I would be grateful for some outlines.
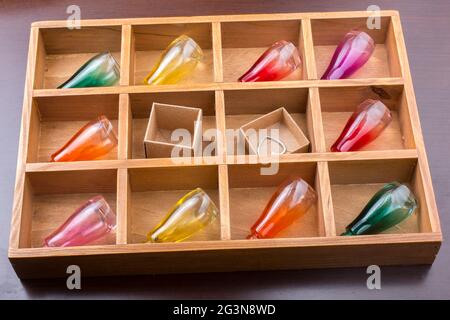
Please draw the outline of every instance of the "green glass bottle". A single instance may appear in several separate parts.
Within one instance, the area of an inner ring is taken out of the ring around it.
[[[95,87],[113,86],[120,80],[120,69],[119,65],[109,51],[104,53],[100,53],[89,60],[82,66],[65,82],[58,87],[58,89],[63,88],[72,88]]]
[[[340,235],[345,236],[375,234],[380,233],[394,226],[413,214],[417,207],[417,202],[415,196],[406,185],[396,182],[392,182],[387,184],[374,195],[361,212],[352,223],[347,226],[346,231]]]

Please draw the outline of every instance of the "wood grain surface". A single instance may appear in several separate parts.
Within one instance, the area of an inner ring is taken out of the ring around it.
[[[91,279],[86,281],[81,292],[75,294],[67,291],[63,281],[19,282],[6,259],[6,255],[17,149],[17,143],[27,47],[30,22],[39,20],[64,19],[68,15],[64,12],[70,3],[65,1],[1,1],[0,6],[0,37],[4,48],[0,53],[1,64],[0,87],[4,116],[0,127],[3,150],[2,161],[1,206],[1,224],[0,296],[7,298],[85,297],[90,296],[105,297],[194,298],[373,298],[416,298],[449,297],[450,278],[448,274],[449,252],[447,245],[443,246],[436,262],[431,269],[423,267],[383,268],[383,289],[378,292],[371,292],[365,288],[365,269],[329,270],[278,272],[255,272],[215,275],[190,275],[105,279]],[[441,31],[448,27],[450,20],[447,14],[450,8],[448,1],[435,1],[431,4],[420,1],[348,1],[313,2],[308,1],[194,1],[172,1],[169,6],[167,2],[145,1],[136,1],[132,3],[124,1],[98,1],[94,2],[78,1],[82,11],[82,18],[112,18],[252,13],[363,10],[370,4],[377,4],[383,9],[395,9],[400,11],[427,148],[444,235],[450,222],[447,214],[449,207],[448,195],[450,175],[447,163],[447,149],[443,144],[447,135],[449,118],[446,103],[448,99],[449,77],[448,61],[450,45],[449,34]]]

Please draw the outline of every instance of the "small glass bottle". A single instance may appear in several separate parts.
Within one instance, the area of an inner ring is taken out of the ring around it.
[[[327,69],[321,78],[323,80],[331,80],[348,78],[364,65],[370,59],[375,47],[375,42],[367,33],[360,31],[354,30],[347,33],[336,49]]]
[[[413,193],[406,185],[397,182],[393,182],[386,185],[373,196],[353,222],[347,226],[345,231],[341,236],[348,236],[374,234],[380,233],[398,224],[413,214],[417,207],[417,201]]]
[[[250,69],[237,80],[241,82],[272,81],[280,80],[288,76],[298,68],[301,67],[302,62],[298,51],[296,47],[293,43],[283,40],[282,40],[275,43],[263,53]]]
[[[317,201],[317,197],[316,193],[310,185],[301,178],[297,177],[295,178],[286,180],[273,195],[259,218],[251,228],[250,233],[246,239],[259,239],[276,237],[278,233],[287,228],[306,213]]]
[[[74,161],[93,160],[99,158],[109,153],[113,148],[117,146],[118,141],[111,122],[103,115],[94,120],[89,122],[83,127],[61,148],[51,155],[50,162],[61,162]]]
[[[90,199],[80,207],[58,228],[52,233],[44,239],[44,246],[49,247],[57,247],[80,246],[88,244],[103,237],[116,227],[116,216],[105,199],[100,194]]]
[[[377,138],[392,121],[392,116],[390,111],[381,101],[377,100],[367,99],[359,105],[346,124],[342,132],[338,138],[330,148],[331,152],[339,152],[356,151],[362,148]]]
[[[100,53],[89,60],[82,66],[65,82],[58,87],[58,89],[63,88],[72,88],[95,87],[113,86],[120,80],[120,69],[119,65],[110,52],[106,52],[104,53]]]
[[[196,188],[181,198],[171,209],[165,217],[152,231],[148,233],[147,238],[148,242],[180,242],[190,237],[201,230],[208,225],[212,223],[218,215],[218,210],[215,204],[206,193],[200,188]]]
[[[156,64],[148,75],[144,80],[144,84],[152,85],[175,84],[189,75],[193,72],[197,65],[203,58],[203,52],[199,45],[191,38],[185,35],[182,35],[171,42]]]

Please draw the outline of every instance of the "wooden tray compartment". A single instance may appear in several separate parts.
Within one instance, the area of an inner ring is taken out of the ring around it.
[[[71,264],[80,265],[84,276],[187,272],[196,272],[343,267],[379,265],[432,264],[442,242],[442,236],[399,16],[397,11],[380,11],[382,29],[368,31],[377,41],[376,52],[367,65],[349,80],[318,80],[326,67],[337,44],[351,28],[363,28],[371,12],[355,12],[271,14],[260,15],[83,20],[81,29],[72,32],[66,28],[67,21],[36,22],[32,25],[31,32],[9,252],[9,258],[20,278],[66,277],[66,267]],[[260,169],[270,166],[254,156],[236,157],[234,134],[220,141],[212,137],[205,138],[215,142],[212,157],[180,158],[183,162],[168,158],[145,159],[143,145],[144,134],[153,102],[202,108],[203,115],[203,137],[209,128],[217,129],[224,135],[226,129],[237,129],[243,124],[283,106],[295,119],[311,143],[310,153],[282,154],[277,161],[279,172],[275,175],[260,175]],[[409,184],[418,198],[420,207],[417,215],[389,233],[354,237],[339,237],[344,228],[379,187],[393,179]],[[316,208],[278,239],[246,240],[245,236],[278,185],[287,175],[300,175],[314,187],[318,195]],[[105,242],[82,247],[60,248],[39,248],[43,237],[59,225],[88,195],[105,194],[117,217],[117,230]],[[202,233],[182,243],[144,244],[145,236],[181,196],[197,186],[203,187],[213,198],[220,210],[220,218]],[[103,160],[57,163],[46,162],[51,152],[73,134],[72,128],[102,113],[113,119],[119,138],[118,149]],[[351,112],[365,98],[380,98],[395,114],[394,121],[377,140],[359,152],[333,153],[328,149],[339,134]],[[176,85],[142,86],[141,82],[167,44],[182,33],[192,36],[207,54],[206,62],[193,76]],[[275,82],[239,83],[237,79],[270,44],[281,39],[293,41],[301,50],[303,65],[302,78],[290,78]],[[98,88],[54,89],[90,56],[105,50],[114,52],[121,64],[120,86]]]
[[[406,184],[414,194],[418,202],[418,208],[413,215],[398,225],[384,232],[385,233],[400,234],[410,233],[431,232],[429,212],[427,210],[425,194],[419,166],[416,159],[393,159],[389,160],[375,160],[340,162],[333,162],[329,164],[331,188],[331,192],[336,226],[336,234],[341,235],[345,228],[360,212],[373,195],[387,183],[395,181]]]
[[[128,169],[129,182],[128,193],[129,223],[130,227],[127,242],[130,243],[142,243],[146,241],[146,234],[150,231],[161,221],[176,202],[187,193],[198,187],[202,188],[210,197],[219,209],[220,208],[219,191],[219,171],[217,166],[212,165],[210,166],[179,167],[143,168]],[[213,240],[220,240],[220,217],[219,215],[212,225],[206,227],[196,235],[186,241]]]
[[[202,49],[204,56],[203,61],[197,65],[195,73],[180,82],[185,84],[192,83],[208,83],[214,81],[214,72],[212,42],[212,25],[209,23],[183,23],[181,24],[163,24],[141,25],[134,25],[132,28],[131,60],[132,62],[130,71],[131,85],[142,85],[145,78],[149,73],[157,62],[159,58],[169,44],[179,36],[184,34],[190,37],[196,41]]]
[[[67,28],[51,28],[41,29],[38,34],[38,45],[36,55],[36,75],[34,83],[34,89],[47,89],[56,88],[65,81],[82,65],[95,55],[101,52],[111,52],[118,63],[121,64],[121,37],[122,29],[120,25],[106,26],[88,27],[71,30]]]
[[[114,212],[116,212],[116,200],[117,170],[110,169],[108,170],[88,170],[66,171],[38,172],[30,172],[26,174],[24,196],[24,201],[22,211],[22,224],[20,236],[20,248],[41,248],[43,245],[43,239],[57,228],[81,205],[92,197],[98,195],[103,195]],[[109,235],[93,244],[109,245],[117,243],[115,233],[110,233]]]
[[[401,77],[401,73],[398,53],[393,24],[391,17],[381,16],[380,29],[368,29],[367,24],[368,18],[350,18],[340,17],[332,19],[312,19],[311,24],[317,75],[317,79],[320,79],[328,66],[331,59],[336,48],[347,32],[351,30],[359,30],[367,33],[375,40],[375,49],[373,54],[366,64],[354,74],[350,78],[376,78]]]
[[[318,182],[317,163],[313,162],[305,163],[282,163],[270,165],[252,164],[228,165],[231,239],[246,239],[253,224],[259,217],[273,194],[277,189],[279,185],[289,178],[298,175],[308,183],[318,194],[318,203],[306,213],[302,218],[297,220],[294,224],[280,234],[278,238],[291,238],[314,237],[324,235],[323,214],[322,207],[319,205],[321,196],[320,183]],[[277,174],[267,174],[271,172],[271,167],[276,170]],[[266,175],[262,175],[265,171]]]
[[[226,128],[235,130],[236,135],[227,134],[227,152],[231,155],[241,155],[243,151],[244,141],[237,131],[240,127],[253,120],[268,113],[283,107],[288,111],[310,142],[314,141],[314,124],[312,118],[313,108],[316,108],[312,104],[308,88],[291,88],[287,89],[239,90],[224,91],[225,105],[225,116]],[[318,148],[312,143],[310,148],[313,152]],[[247,154],[249,150],[244,150]]]
[[[391,111],[393,117],[392,121],[376,140],[375,140],[360,150],[362,151],[408,149],[415,149],[415,144],[412,129],[412,124],[410,119],[408,103],[405,94],[403,86],[399,85],[391,86],[387,85],[375,86],[359,86],[343,88],[320,88],[319,91],[326,150],[329,151],[331,146],[339,136],[348,120],[359,104],[368,99],[377,99],[382,101]]]
[[[184,92],[150,93],[130,94],[128,101],[130,113],[130,142],[132,147],[129,150],[128,158],[138,159],[145,158],[144,139],[145,134],[151,109],[154,102],[198,108],[202,109],[202,116],[203,148],[206,148],[210,141],[215,139],[208,134],[213,129],[217,128],[217,123],[215,107],[215,96],[214,91],[198,91],[194,92]],[[213,156],[217,152],[213,152]]]
[[[296,80],[307,79],[307,73],[304,59],[305,55],[302,31],[301,28],[301,20],[286,20],[284,21],[257,21],[227,22],[221,23],[223,68],[223,80],[226,82],[236,82],[240,76],[244,74],[254,63],[266,49],[279,40],[284,40],[292,42],[298,48],[303,64],[302,72],[295,72],[287,78],[282,80]]]
[[[66,143],[76,132],[88,122],[95,119],[101,115],[105,115],[111,122],[117,136],[119,134],[118,125],[119,101],[119,95],[109,94],[102,94],[104,95],[66,96],[39,97],[33,99],[31,115],[31,129],[32,138],[29,142],[28,157],[28,162],[46,162],[50,161],[50,156]],[[117,159],[117,147],[101,159]]]

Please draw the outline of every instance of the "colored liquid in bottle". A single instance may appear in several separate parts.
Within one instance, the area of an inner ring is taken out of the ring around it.
[[[201,188],[197,188],[184,196],[173,206],[166,216],[147,236],[148,242],[180,242],[190,237],[201,230],[212,222],[218,216],[218,209],[206,193]]]
[[[83,127],[61,148],[53,154],[51,156],[51,161],[55,162],[80,161],[97,159],[107,154],[115,147],[116,147],[118,142],[111,123],[105,116],[101,116],[97,119],[88,123]]]
[[[116,227],[116,216],[105,199],[101,196],[96,196],[89,200],[80,207],[57,229],[44,240],[45,247],[58,247],[79,246],[88,244],[104,236]]]
[[[280,80],[288,76],[298,68],[301,67],[301,59],[298,50],[293,43],[282,40],[273,44],[270,48],[265,51],[248,71],[237,80],[243,82],[274,81]]]
[[[330,149],[333,152],[339,152],[356,151],[362,148],[377,138],[393,119],[389,109],[379,100],[374,100],[368,99],[360,104],[356,110],[349,119],[339,137]]]
[[[101,87],[110,86],[115,85],[120,79],[120,69],[119,65],[112,55],[108,52],[102,53],[95,56],[88,61],[82,66],[65,82],[57,87],[60,89],[65,88]]]
[[[348,236],[378,234],[398,224],[413,214],[417,207],[417,201],[413,193],[406,185],[395,182],[387,184],[374,195],[351,224],[347,226],[346,231],[341,235]]]
[[[300,178],[285,181],[274,194],[266,206],[262,214],[252,227],[248,239],[259,239],[276,237],[279,233],[287,228],[304,215],[316,202],[317,198],[316,193],[309,184]]]
[[[177,83],[193,72],[197,65],[203,58],[203,52],[197,43],[191,38],[185,35],[182,35],[174,40],[167,48],[149,74],[144,80],[144,84],[154,85],[171,84]]]

